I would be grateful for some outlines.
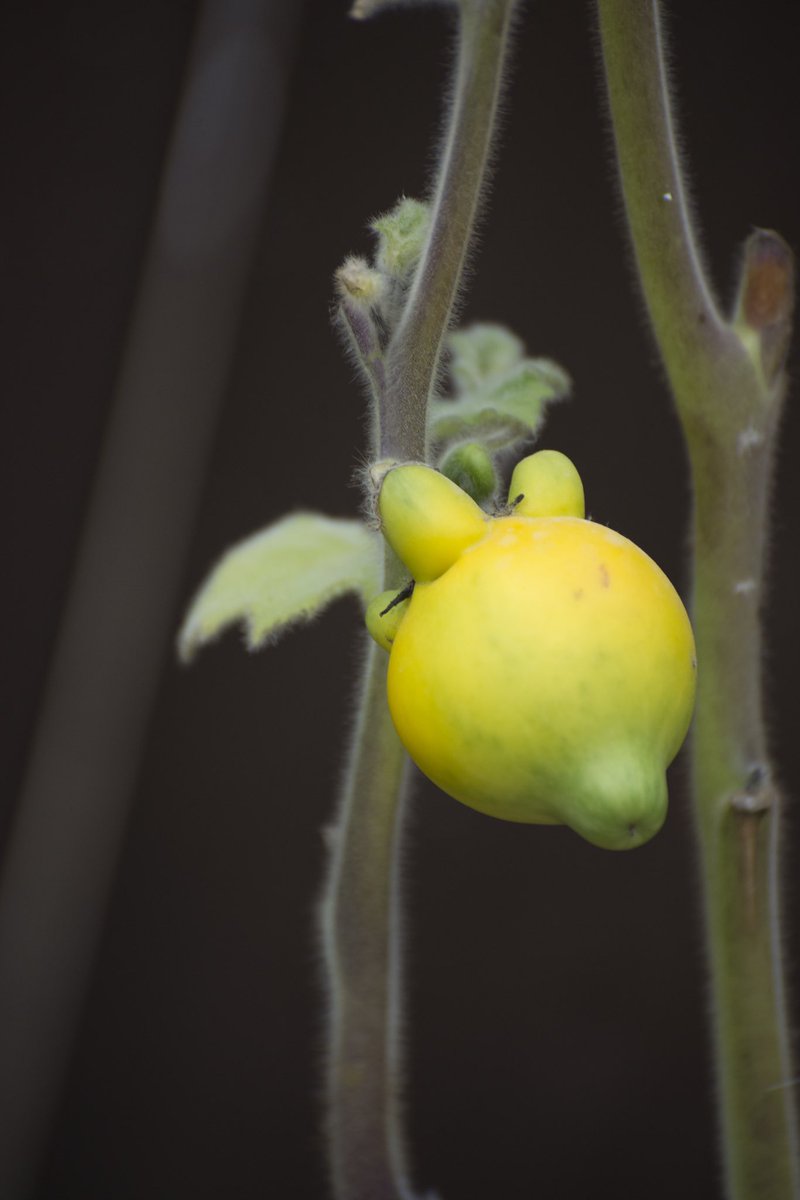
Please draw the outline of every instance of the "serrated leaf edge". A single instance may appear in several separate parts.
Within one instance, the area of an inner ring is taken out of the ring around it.
[[[466,439],[475,433],[482,419],[494,420],[496,425],[505,424],[508,429],[520,431],[504,439],[504,445],[536,433],[542,419],[542,411],[546,405],[568,397],[573,383],[565,369],[549,358],[522,358],[501,375],[496,376],[483,387],[462,392],[453,399],[433,400],[429,412],[429,430],[432,442],[437,445]],[[542,396],[540,413],[534,423],[526,422],[494,403],[492,397],[524,370],[531,369],[540,377],[543,384],[552,388],[551,394]],[[437,425],[464,420],[464,426],[457,431],[437,433]],[[462,417],[460,410],[484,401],[485,407],[476,409],[467,417]],[[491,447],[491,438],[487,436],[487,445]]]
[[[253,652],[274,643],[293,626],[309,622],[337,599],[349,593],[358,593],[364,606],[380,588],[380,564],[382,560],[382,538],[361,522],[352,518],[336,518],[306,510],[298,510],[283,517],[274,523],[243,538],[224,551],[195,593],[176,639],[178,659],[185,665],[191,664],[200,649],[215,642],[234,626],[241,626],[247,650]],[[269,532],[298,517],[310,517],[342,527],[362,530],[365,538],[375,541],[375,573],[364,572],[362,579],[341,581],[323,589],[313,603],[301,606],[284,620],[280,620],[267,630],[260,632],[258,618],[245,601],[241,611],[221,620],[212,631],[204,631],[200,616],[203,598],[209,593],[223,568],[249,545]]]

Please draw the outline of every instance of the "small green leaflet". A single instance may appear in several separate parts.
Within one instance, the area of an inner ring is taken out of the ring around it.
[[[497,451],[534,434],[541,422],[545,405],[568,394],[572,383],[565,371],[549,359],[523,358],[524,346],[517,337],[501,326],[479,324],[453,334],[448,342],[452,354],[450,370],[456,390],[455,399],[433,401],[430,411],[430,439],[440,447],[468,439],[480,441],[489,451]]]
[[[447,341],[450,358],[449,370],[454,382],[457,394],[471,393],[502,378],[523,360],[525,349],[523,341],[504,326],[483,322],[452,332]]]
[[[225,553],[192,602],[177,641],[181,661],[190,662],[199,647],[217,638],[229,626],[241,622],[244,627],[248,649],[254,650],[279,636],[290,623],[309,619],[334,599],[348,592],[357,592],[366,604],[380,588],[383,551],[381,537],[358,520],[331,518],[316,513],[300,512],[288,516],[239,543]]]
[[[400,278],[410,276],[419,261],[428,233],[430,222],[430,205],[408,197],[401,197],[392,210],[374,219],[371,223],[371,229],[378,239],[378,248],[374,265],[383,273]]]

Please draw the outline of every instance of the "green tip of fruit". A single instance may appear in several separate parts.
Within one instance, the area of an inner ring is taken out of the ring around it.
[[[473,500],[458,486],[436,470],[421,464],[407,464],[393,468],[384,476],[378,500],[382,531],[387,541],[416,581],[429,582],[441,576],[458,558],[467,547],[479,541],[486,531],[487,517]]]
[[[523,516],[538,517],[566,516],[585,518],[585,506],[583,486],[579,474],[570,459],[562,453],[552,450],[541,450],[519,461],[513,472],[509,490],[509,503],[515,506],[515,512]]]
[[[633,849],[650,840],[661,828],[666,817],[668,800],[665,772],[654,765],[639,762],[633,757],[604,755],[588,763],[570,798],[566,802],[563,817],[565,823],[586,840],[602,849],[619,850]]]

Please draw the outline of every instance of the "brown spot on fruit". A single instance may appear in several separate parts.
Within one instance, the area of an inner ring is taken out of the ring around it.
[[[604,564],[600,564],[599,570],[601,585],[604,588],[610,588],[610,576],[607,568]]]

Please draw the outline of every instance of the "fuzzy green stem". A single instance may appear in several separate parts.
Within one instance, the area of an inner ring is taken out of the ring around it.
[[[685,433],[693,480],[693,611],[699,659],[698,707],[692,742],[692,785],[703,877],[720,1119],[728,1191],[732,1200],[789,1200],[799,1193],[796,1121],[781,949],[778,859],[779,800],[769,767],[762,702],[760,605],[775,436],[784,386],[782,360],[792,303],[792,267],[789,252],[777,235],[761,231],[752,236],[745,249],[737,314],[731,322],[722,318],[699,257],[674,136],[658,8],[653,0],[598,0],[604,65],[627,216],[646,303]]]
[[[407,758],[390,720],[385,697],[387,655],[371,643],[366,660],[351,759],[337,824],[333,832],[330,871],[322,909],[322,927],[331,1006],[327,1082],[328,1132],[334,1195],[341,1200],[403,1200],[410,1196],[398,1118],[399,1066],[397,1059],[399,1013],[398,962],[398,836],[406,796]]]
[[[391,722],[386,701],[386,657],[373,645],[366,660],[348,772],[338,820],[332,835],[332,855],[321,920],[331,1007],[327,1080],[329,1155],[336,1200],[412,1200],[399,1117],[400,1065],[399,1030],[401,1002],[398,846],[401,842],[408,762]],[[402,315],[389,348],[386,383],[376,388],[381,457],[402,460],[425,459],[427,406],[472,230],[488,161],[513,0],[461,0],[459,50],[447,136],[434,196],[431,228]],[[404,581],[397,559],[388,551],[385,587],[398,586]]]
[[[458,51],[449,123],[433,198],[430,231],[402,315],[391,342],[387,358],[387,389],[381,420],[381,456],[425,460],[427,448],[427,405],[436,381],[439,361],[475,222],[490,155],[508,43],[514,0],[461,0]]]
[[[347,298],[340,302],[337,313],[340,326],[347,340],[347,344],[369,385],[372,410],[379,415],[382,407],[385,390],[385,363],[375,320],[365,306]],[[376,429],[371,436],[370,453],[374,455],[377,451],[380,435]]]

